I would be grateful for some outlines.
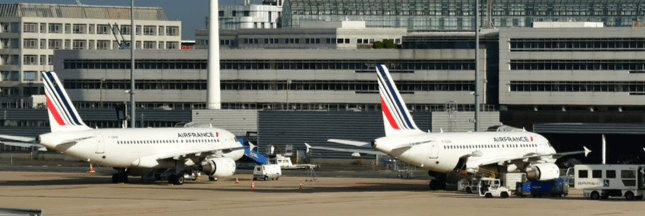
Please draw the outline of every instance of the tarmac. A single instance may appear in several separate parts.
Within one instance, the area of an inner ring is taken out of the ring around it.
[[[111,169],[98,167],[96,173],[86,173],[83,166],[73,167],[67,164],[41,166],[27,165],[7,165],[3,162],[0,166],[0,208],[44,209],[44,215],[230,215],[413,215],[569,215],[645,215],[645,206],[642,201],[627,201],[623,198],[612,198],[600,201],[584,199],[581,190],[571,189],[569,196],[560,198],[485,198],[456,191],[428,191],[428,179],[398,179],[391,173],[389,178],[380,177],[379,171],[348,171],[338,172],[338,176],[355,176],[351,177],[320,177],[313,183],[309,177],[292,175],[280,177],[277,181],[251,181],[252,176],[248,170],[242,170],[229,178],[221,178],[217,181],[210,181],[204,176],[198,181],[188,181],[182,185],[170,185],[164,181],[144,183],[138,178],[131,176],[129,184],[111,184]],[[355,177],[362,175],[369,176],[373,172],[378,173],[373,177]],[[307,174],[305,170],[287,172]],[[235,177],[239,178],[239,183],[235,184]],[[298,188],[301,182],[304,189]],[[250,189],[253,182],[255,189]]]

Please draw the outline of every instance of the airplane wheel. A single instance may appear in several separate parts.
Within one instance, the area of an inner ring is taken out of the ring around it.
[[[120,175],[118,174],[113,174],[112,179],[112,183],[119,183],[119,179]]]
[[[634,198],[635,198],[633,193],[630,191],[629,191],[625,193],[625,198],[628,200],[634,200]]]
[[[173,184],[175,183],[175,178],[177,177],[173,174],[169,176],[168,179],[168,183]]]
[[[180,185],[182,185],[185,181],[184,175],[180,173],[180,174],[175,177],[175,184]]]

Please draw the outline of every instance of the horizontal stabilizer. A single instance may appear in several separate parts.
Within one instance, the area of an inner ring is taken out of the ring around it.
[[[349,140],[335,139],[328,139],[327,141],[329,142],[341,144],[346,145],[348,145],[360,147],[369,147],[372,145],[368,142],[358,141]]]
[[[33,137],[14,136],[11,135],[0,135],[0,138],[3,139],[11,140],[15,141],[26,142],[35,142],[35,138]]]

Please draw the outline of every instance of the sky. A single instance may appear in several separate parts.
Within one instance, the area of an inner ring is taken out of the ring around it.
[[[209,0],[134,0],[135,7],[161,7],[169,20],[182,20],[182,39],[187,40],[194,40],[195,29],[205,29],[205,18],[208,14]],[[126,6],[130,6],[130,0],[80,0],[82,4],[89,5],[103,5]],[[0,0],[0,3],[37,3],[60,4],[76,4],[76,0],[26,0],[22,1]],[[220,0],[220,4],[227,5],[240,4],[243,0]],[[261,1],[257,0],[255,1],[258,3]]]

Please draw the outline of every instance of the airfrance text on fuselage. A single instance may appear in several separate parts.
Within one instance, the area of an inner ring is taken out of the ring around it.
[[[202,133],[178,133],[178,138],[194,138],[211,137],[215,137],[212,132],[204,132]]]
[[[529,138],[525,137],[494,137],[494,141],[497,142],[530,142]]]

